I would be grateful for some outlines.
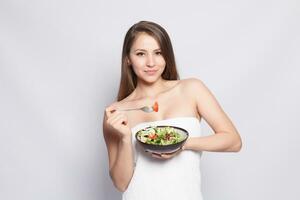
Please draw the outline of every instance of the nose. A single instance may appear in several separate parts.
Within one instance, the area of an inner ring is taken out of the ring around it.
[[[147,66],[150,67],[154,67],[155,65],[155,61],[153,55],[148,55],[147,60]]]

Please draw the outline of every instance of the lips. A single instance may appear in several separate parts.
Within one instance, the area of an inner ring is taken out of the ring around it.
[[[150,73],[158,71],[159,70],[147,70],[144,72],[150,72]]]
[[[155,75],[155,73],[159,70],[147,70],[145,71],[147,75]]]

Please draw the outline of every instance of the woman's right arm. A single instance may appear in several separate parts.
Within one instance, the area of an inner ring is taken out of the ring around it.
[[[114,107],[110,106],[110,107],[106,108],[103,121],[103,132],[108,152],[109,162],[109,173],[112,180],[116,188],[120,191],[124,192],[127,188],[132,177],[134,169],[133,149],[132,147],[131,132],[126,115],[118,111],[116,111]]]

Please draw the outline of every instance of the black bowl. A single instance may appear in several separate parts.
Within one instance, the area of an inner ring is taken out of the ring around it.
[[[154,126],[151,126],[144,128],[140,130],[135,133],[135,137],[137,141],[144,149],[146,151],[153,153],[159,153],[157,154],[166,153],[171,153],[175,152],[181,148],[186,141],[189,136],[189,134],[185,129],[174,126],[170,126],[164,125],[166,126],[155,126],[155,127],[160,128],[169,127],[174,128],[176,132],[183,136],[184,138],[183,140],[177,143],[173,144],[164,145],[152,144],[145,143],[140,140],[138,136],[139,131],[149,128],[153,127]]]

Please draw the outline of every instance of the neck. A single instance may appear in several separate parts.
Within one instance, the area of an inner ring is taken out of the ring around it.
[[[153,83],[149,84],[146,83],[141,81],[138,81],[137,86],[135,90],[135,97],[138,98],[146,98],[155,99],[158,95],[159,94],[164,91],[167,87],[166,83],[167,81],[160,78],[160,79]]]

